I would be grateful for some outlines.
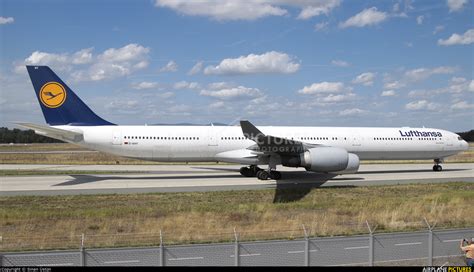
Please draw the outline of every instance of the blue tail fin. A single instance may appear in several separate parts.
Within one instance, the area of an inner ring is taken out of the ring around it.
[[[44,116],[46,121],[50,125],[65,125],[88,126],[114,125],[95,114],[69,87],[47,66],[26,66]]]

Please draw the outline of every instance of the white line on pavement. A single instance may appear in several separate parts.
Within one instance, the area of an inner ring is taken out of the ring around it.
[[[411,243],[405,243],[395,244],[395,246],[402,246],[417,245],[422,244],[422,242],[415,242]]]
[[[344,248],[345,250],[360,249],[364,249],[369,247],[367,246],[361,246],[357,247],[348,247]]]
[[[187,260],[197,260],[204,259],[204,257],[188,257],[186,258],[177,258],[167,259],[171,261]]]
[[[103,263],[108,264],[116,264],[131,263],[138,263],[141,261],[139,260],[124,260],[122,261],[107,261]]]

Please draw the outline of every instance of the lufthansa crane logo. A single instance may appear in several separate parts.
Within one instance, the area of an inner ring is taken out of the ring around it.
[[[66,91],[65,89],[60,83],[56,82],[49,82],[45,84],[44,84],[40,91],[40,99],[43,105],[44,105],[49,108],[57,108],[59,107],[65,102],[66,98]]]

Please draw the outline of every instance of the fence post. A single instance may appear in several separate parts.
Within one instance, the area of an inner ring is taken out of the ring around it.
[[[236,266],[240,266],[240,252],[239,237],[236,231],[235,226],[234,229],[234,235],[235,241],[234,245],[235,257],[235,261],[234,265]]]
[[[81,238],[80,255],[80,266],[86,266],[86,255],[84,246],[84,242],[85,238],[84,233],[81,234]]]
[[[0,251],[0,267],[3,267],[3,255]],[[3,244],[3,236],[0,236],[0,244]]]
[[[366,224],[368,228],[369,232],[369,266],[373,266],[374,264],[374,232],[376,228],[376,227],[373,229],[371,228],[367,220],[366,219]]]
[[[424,216],[424,221],[428,228],[428,266],[432,266],[433,264],[433,228],[435,227],[436,223],[432,226],[430,226],[430,225],[426,218]]]
[[[304,265],[307,266],[311,265],[310,264],[310,256],[309,239],[308,234],[304,225],[303,223],[302,225],[303,229],[305,238],[305,261]]]
[[[160,266],[164,266],[166,265],[165,262],[165,257],[164,250],[165,250],[163,241],[163,237],[161,229],[160,230]]]

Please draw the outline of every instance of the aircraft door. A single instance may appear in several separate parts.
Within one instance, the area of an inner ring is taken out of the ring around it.
[[[362,144],[362,139],[360,135],[358,135],[354,134],[352,137],[352,146],[358,148],[360,148]]]
[[[218,145],[216,131],[216,126],[215,128],[212,124],[208,129],[208,146],[216,146]]]
[[[113,130],[113,135],[112,144],[115,145],[121,145],[122,143],[122,135],[121,130],[115,130],[114,132]]]

